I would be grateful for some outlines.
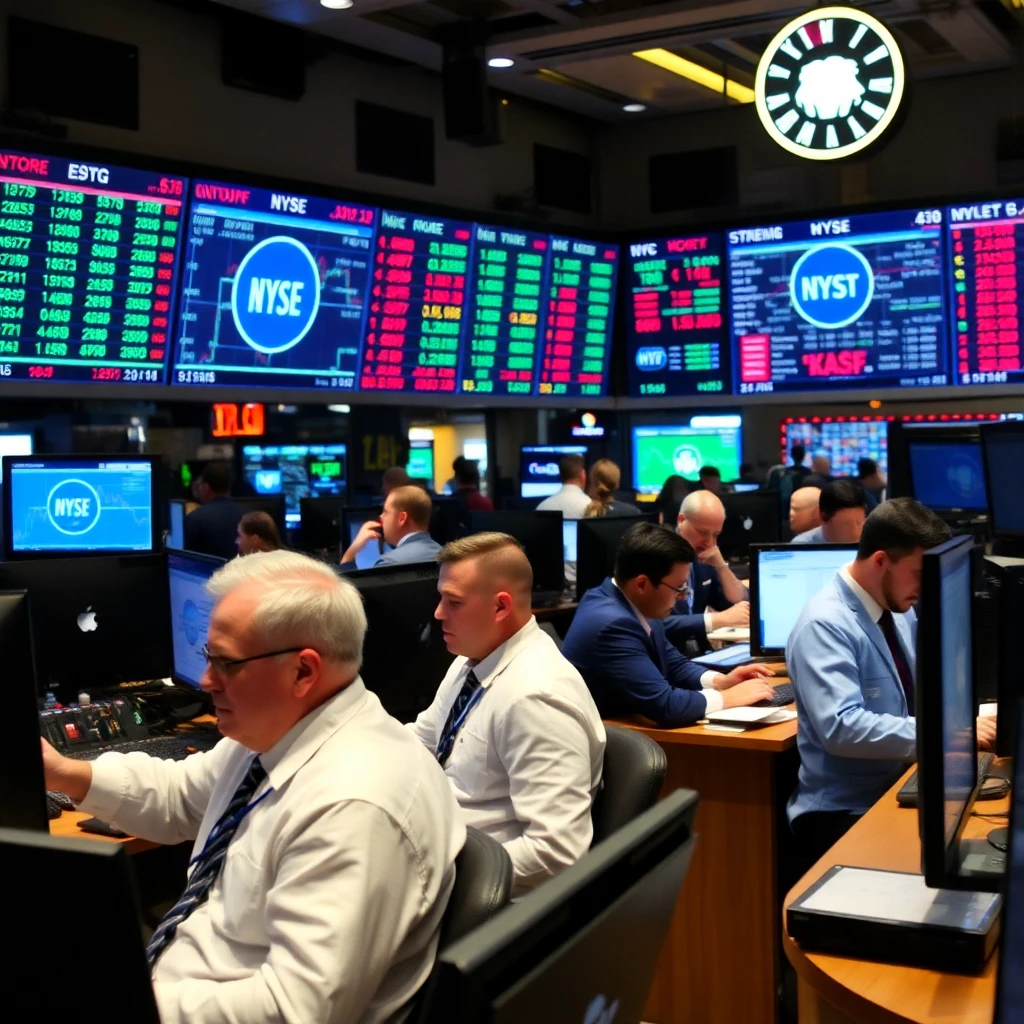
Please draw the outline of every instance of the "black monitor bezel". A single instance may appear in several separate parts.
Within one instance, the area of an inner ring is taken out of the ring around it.
[[[987,511],[991,531],[993,538],[1019,539],[1024,537],[1024,528],[1018,530],[1000,527],[992,496],[992,485],[993,475],[990,463],[989,439],[998,435],[1017,436],[1024,454],[1024,423],[1016,421],[981,424],[980,434],[982,450],[982,457],[985,475]]]
[[[908,436],[905,443],[906,451],[906,472],[911,496],[917,499],[917,488],[914,477],[914,448],[920,445],[927,445],[952,448],[975,444],[979,446],[985,480],[985,505],[977,507],[957,506],[930,506],[938,515],[948,515],[965,514],[976,515],[987,514],[989,506],[987,465],[985,464],[983,450],[980,441],[970,437],[930,436],[924,431],[917,436]]]
[[[196,562],[213,566],[215,570],[227,564],[227,560],[220,557],[188,550],[167,548],[167,557],[168,615],[169,649],[171,657],[171,666],[170,679],[178,686],[191,692],[197,692],[201,691],[201,686],[183,678],[177,674],[174,653],[174,617],[173,608],[170,603],[171,588],[170,584],[171,562],[173,558],[182,557]]]

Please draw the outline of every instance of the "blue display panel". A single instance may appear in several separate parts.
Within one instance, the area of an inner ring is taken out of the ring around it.
[[[1,149],[0,160],[0,379],[12,379],[145,384],[164,384],[166,375],[168,328],[174,289],[186,178],[61,157],[36,155]]]
[[[939,512],[958,510],[983,513],[987,508],[985,477],[980,442],[966,441],[962,443],[936,442],[915,438],[909,441],[907,447],[913,495],[917,500]]]
[[[679,396],[709,393],[728,393],[731,388],[728,329],[724,315],[725,291],[724,238],[720,233],[704,233],[630,244],[628,284],[631,306],[627,314],[627,338],[629,393],[634,396],[658,395]]]
[[[943,259],[942,218],[941,210],[911,210],[738,229],[727,232],[735,389],[738,394],[844,388],[944,385],[950,383]]]
[[[173,674],[176,681],[199,688],[206,669],[205,648],[210,618],[215,601],[206,589],[206,583],[219,566],[218,560],[183,552],[168,554],[168,575],[172,633]]]
[[[328,390],[352,390],[356,385],[376,218],[375,209],[335,200],[198,180],[193,185],[172,382],[180,384],[274,386]]]
[[[304,445],[248,446],[242,448],[244,477],[260,495],[284,494],[286,502],[286,520],[289,528],[297,528],[301,520],[301,499],[308,497],[337,497],[345,494],[347,483],[347,448],[346,444]]]

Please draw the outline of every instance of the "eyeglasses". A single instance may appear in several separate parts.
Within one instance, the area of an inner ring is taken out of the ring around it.
[[[223,674],[251,661],[260,660],[289,653],[295,653],[305,649],[301,647],[288,648],[237,659],[229,659],[221,656],[211,655],[206,644],[200,651],[207,663],[217,674]]]
[[[675,587],[662,580],[656,581],[656,585],[663,585],[672,590],[679,595],[684,596],[689,593],[691,589],[688,581],[681,586]]]

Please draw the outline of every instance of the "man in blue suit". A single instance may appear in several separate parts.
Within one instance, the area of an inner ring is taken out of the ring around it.
[[[379,543],[382,538],[393,549],[382,553],[375,563],[375,567],[391,565],[429,562],[434,561],[440,547],[429,535],[432,504],[430,496],[420,487],[411,485],[397,487],[390,491],[385,500],[380,520],[368,520],[362,525],[353,542],[342,557],[341,571],[353,571],[356,567],[356,557],[369,542]]]
[[[763,678],[771,674],[763,665],[744,665],[726,675],[702,669],[684,658],[666,637],[663,620],[670,614],[680,593],[686,588],[695,552],[685,540],[662,526],[641,521],[624,533],[616,557],[614,575],[583,595],[561,651],[583,676],[603,718],[641,713],[663,729],[691,725],[713,710],[753,704],[772,695],[772,686]]]
[[[797,787],[789,801],[788,816],[802,855],[803,869],[809,868],[883,795],[916,756],[916,729],[913,715],[916,618],[913,608],[919,597],[923,552],[950,538],[950,529],[934,512],[910,498],[898,498],[880,504],[865,521],[856,558],[804,607],[789,637],[786,660],[796,695],[800,765]],[[979,742],[990,746],[995,732],[993,719],[979,719]]]

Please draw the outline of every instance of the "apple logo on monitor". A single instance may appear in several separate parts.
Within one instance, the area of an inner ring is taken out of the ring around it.
[[[748,531],[752,529],[754,522],[751,517],[747,516],[743,521],[744,530]]]
[[[95,611],[93,611],[91,605],[86,610],[78,615],[77,620],[78,628],[83,632],[91,632],[98,629],[98,624]]]

